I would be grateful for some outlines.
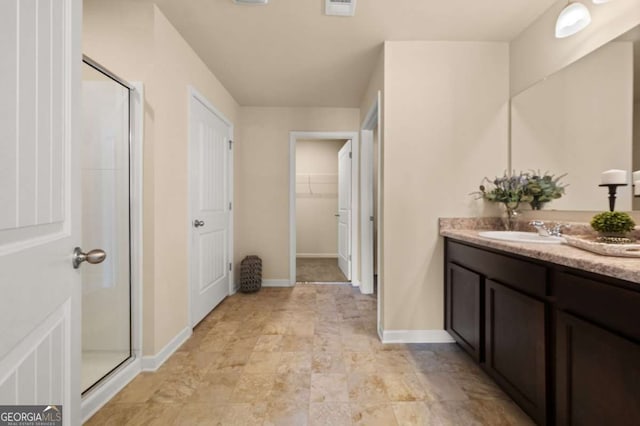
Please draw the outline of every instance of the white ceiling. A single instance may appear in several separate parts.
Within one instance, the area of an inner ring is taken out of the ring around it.
[[[267,6],[237,6],[230,0],[156,0],[157,5],[240,104],[246,106],[313,106],[358,107],[383,42],[387,40],[431,40],[510,41],[557,0],[358,0],[354,18],[330,17],[323,14],[324,0],[271,0]]]

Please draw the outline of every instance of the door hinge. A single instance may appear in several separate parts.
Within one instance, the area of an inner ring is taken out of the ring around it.
[[[229,205],[229,209],[231,212],[232,208],[232,202],[230,202]]]
[[[230,140],[228,141],[229,145],[229,150],[231,150],[233,145],[233,140]]]
[[[374,221],[374,216],[370,216],[369,220],[372,222]]]
[[[229,266],[229,271],[232,271],[232,264],[230,261]]]
[[[349,152],[349,157],[351,160],[352,156],[352,152]]]
[[[352,255],[349,255],[348,258],[350,262],[352,259]]]

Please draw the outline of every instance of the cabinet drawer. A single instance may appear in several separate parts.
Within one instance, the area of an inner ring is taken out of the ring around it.
[[[534,296],[543,297],[547,295],[547,287],[546,283],[547,273],[547,268],[541,265],[499,254],[479,249],[455,242],[449,241],[448,246],[448,260],[456,263],[477,272],[483,276]]]
[[[557,300],[557,308],[588,320],[640,342],[640,321],[638,321],[638,312],[640,312],[640,292],[627,289],[566,272],[557,272],[554,276],[554,288]]]

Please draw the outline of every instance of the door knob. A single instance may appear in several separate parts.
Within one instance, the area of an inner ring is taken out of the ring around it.
[[[193,225],[196,228],[201,227],[205,225],[205,222],[201,220],[196,220],[198,219],[194,220]]]
[[[80,247],[76,247],[73,252],[73,257],[72,261],[74,269],[78,269],[81,263],[86,261],[91,264],[98,264],[103,262],[106,258],[106,253],[101,249],[95,249],[88,252],[84,253]]]

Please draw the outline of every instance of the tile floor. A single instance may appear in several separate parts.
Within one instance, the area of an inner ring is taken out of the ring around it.
[[[228,298],[195,329],[192,337],[155,373],[142,373],[90,420],[89,425],[360,425],[530,425],[532,421],[455,345],[381,345],[375,330],[376,298],[362,295],[348,285],[298,285],[291,289],[266,288],[255,294],[238,294]]]
[[[344,283],[348,282],[347,277],[343,274],[338,265],[338,258],[296,258],[296,279],[298,283],[317,282],[329,283],[332,282],[339,282]]]

